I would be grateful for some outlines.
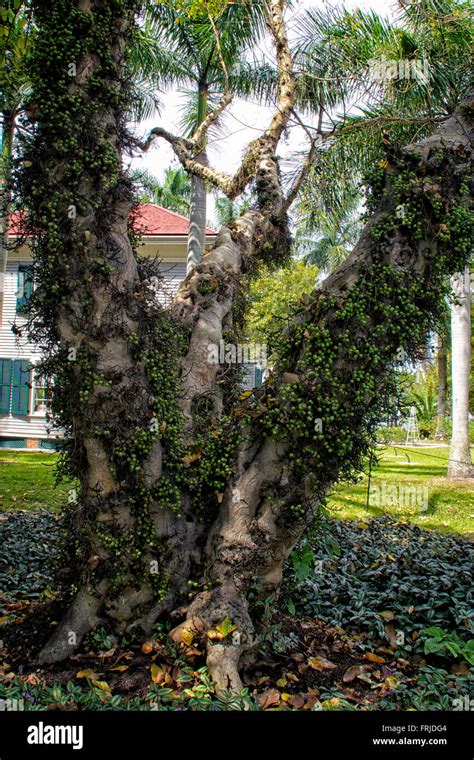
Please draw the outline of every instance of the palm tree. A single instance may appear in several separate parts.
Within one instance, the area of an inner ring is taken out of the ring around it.
[[[217,222],[220,227],[227,225],[240,216],[249,208],[253,200],[250,194],[247,193],[242,196],[238,202],[232,202],[226,196],[218,195],[215,199],[215,207]]]
[[[455,298],[451,307],[451,324],[452,346],[451,356],[452,366],[452,433],[448,469],[448,477],[457,478],[465,478],[474,477],[474,469],[471,458],[469,438],[469,390],[471,334],[470,269],[468,266],[464,273],[451,278]]]
[[[187,81],[191,89],[185,109],[182,126],[187,134],[192,134],[218,102],[221,96],[230,90],[234,94],[248,95],[254,83],[256,89],[264,89],[262,82],[265,78],[260,70],[256,72],[253,80],[253,69],[245,64],[241,65],[244,53],[263,34],[265,13],[264,4],[256,3],[233,3],[227,5],[212,19],[206,14],[190,18],[184,9],[169,3],[149,3],[146,9],[145,23],[155,42],[174,62],[173,76],[179,75],[181,81]],[[194,175],[191,179],[190,219],[187,268],[189,273],[201,260],[204,252],[206,218],[206,186],[202,179]],[[203,141],[198,159],[205,164],[207,160],[206,145]]]
[[[353,12],[340,8],[307,11],[300,17],[297,27],[298,35],[297,58],[300,70],[299,87],[301,101],[321,119],[321,105],[327,134],[323,134],[314,171],[308,176],[302,202],[309,206],[321,196],[332,206],[343,205],[344,195],[349,192],[357,193],[362,177],[385,158],[392,143],[408,144],[431,132],[438,121],[449,115],[468,93],[470,78],[469,52],[473,42],[473,24],[469,3],[457,0],[421,0],[411,3],[398,0],[398,18],[393,21],[359,9]],[[346,113],[347,101],[358,103],[358,113]],[[345,112],[339,116],[335,115],[338,110]],[[439,33],[441,17],[443,32]]]
[[[190,208],[191,183],[188,175],[183,169],[169,167],[166,170],[163,182],[161,182],[149,172],[136,170],[131,173],[131,177],[136,183],[139,189],[139,195],[138,200],[142,203],[155,203],[177,213],[184,215],[189,215]]]
[[[384,159],[392,143],[405,145],[415,142],[421,135],[431,133],[437,121],[442,120],[467,96],[471,81],[470,58],[474,35],[470,4],[461,0],[421,0],[415,3],[398,1],[399,14],[394,22],[379,17],[376,13],[357,10],[351,13],[339,8],[328,11],[311,10],[302,16],[299,26],[299,58],[303,72],[301,87],[325,96],[329,81],[333,108],[343,106],[348,94],[364,103],[358,115],[326,116],[331,123],[330,136],[325,147],[330,173],[323,172],[323,177],[329,178],[329,196],[338,202],[347,185],[339,179],[345,175],[348,185],[357,185],[358,179]],[[464,294],[451,310],[452,350],[453,430],[449,469],[450,476],[468,476],[472,471],[468,437],[469,364],[470,342],[469,298]],[[308,200],[317,193],[319,176],[309,177],[303,196]]]
[[[437,375],[437,422],[435,436],[440,439],[443,439],[445,435],[445,425],[447,405],[448,373],[448,358],[449,330],[441,326],[436,336],[436,353]]]
[[[326,274],[340,264],[351,251],[357,239],[361,226],[360,216],[353,200],[349,200],[345,208],[337,214],[322,210],[317,214],[303,215],[299,221],[295,240],[297,252],[303,255],[304,260],[309,263],[315,264]]]

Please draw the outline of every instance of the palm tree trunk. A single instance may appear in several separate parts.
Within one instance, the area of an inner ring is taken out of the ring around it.
[[[458,275],[452,278],[453,289],[456,295],[457,303],[453,303],[451,311],[452,357],[452,433],[451,446],[448,467],[448,477],[455,478],[466,478],[474,476],[474,469],[471,461],[468,426],[469,410],[470,343],[471,335],[470,300],[470,271],[468,266],[463,275]]]
[[[0,328],[2,323],[4,295],[5,279],[8,255],[8,223],[9,209],[11,198],[10,184],[9,180],[11,171],[11,162],[13,147],[13,139],[15,118],[13,112],[3,112],[2,117],[1,167],[0,170]]]
[[[437,363],[438,377],[437,400],[437,418],[436,437],[440,439],[444,439],[444,424],[446,413],[447,379],[447,355],[446,338],[443,334],[438,334],[437,339]]]
[[[191,182],[190,215],[189,224],[188,242],[187,265],[187,275],[202,261],[204,253],[207,203],[205,182],[202,178],[192,175]],[[206,115],[208,92],[206,82],[199,82],[197,127],[202,122]],[[197,160],[201,163],[207,166],[207,157],[204,145],[203,149]]]

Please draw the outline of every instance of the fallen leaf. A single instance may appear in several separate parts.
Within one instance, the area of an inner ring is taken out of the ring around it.
[[[383,610],[380,614],[381,617],[385,620],[391,621],[395,619],[395,616],[393,612],[388,610],[384,611]]]
[[[113,671],[123,672],[127,670],[129,666],[127,665],[121,665],[119,666],[113,667],[108,670]]]
[[[384,626],[384,628],[385,632],[389,639],[390,645],[393,649],[397,648],[398,646],[397,637],[397,633],[394,626],[392,624],[388,624]]]
[[[95,678],[99,676],[100,674],[95,672],[93,669],[87,669],[79,671],[76,675],[76,678]]]
[[[107,692],[111,692],[111,688],[107,682],[103,681],[98,681],[94,679],[91,679],[91,683],[102,691]]]
[[[161,648],[160,645],[158,641],[154,639],[149,639],[143,643],[141,650],[143,654],[149,654],[157,651]]]
[[[366,652],[364,655],[364,658],[371,662],[379,664],[383,664],[387,661],[383,658],[375,654],[370,652]]]
[[[332,699],[322,701],[321,705],[327,709],[331,709],[335,708],[339,706],[340,700],[339,698],[330,698]]]
[[[285,687],[287,684],[288,683],[286,678],[284,677],[280,678],[276,681],[276,686],[280,687],[281,688]]]
[[[168,671],[163,667],[155,663],[153,663],[150,668],[151,675],[152,681],[156,684],[162,684],[167,685],[171,684],[173,680]]]
[[[305,704],[305,700],[303,696],[301,695],[294,695],[288,700],[288,704],[290,704],[293,708],[297,709],[301,709],[303,708]]]
[[[215,627],[218,632],[222,635],[222,638],[226,638],[229,634],[237,630],[237,626],[232,624],[232,619],[227,615],[220,624]]]
[[[349,667],[344,674],[342,679],[344,683],[349,683],[353,681],[356,677],[365,672],[368,666],[360,665],[354,665]]]
[[[334,669],[337,667],[334,663],[321,656],[313,657],[308,660],[308,665],[312,668],[316,670],[327,670]]]
[[[257,700],[263,709],[266,709],[273,706],[280,704],[280,693],[276,688],[267,689],[256,697]]]
[[[192,629],[187,628],[183,628],[181,634],[181,638],[183,643],[189,646],[193,643],[194,633]]]

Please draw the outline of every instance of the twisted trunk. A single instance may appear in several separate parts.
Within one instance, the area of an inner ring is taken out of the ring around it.
[[[15,117],[13,113],[9,111],[2,112],[2,132],[1,155],[0,180],[0,328],[2,319],[4,298],[5,279],[8,257],[8,223],[11,199],[11,165],[13,150],[13,146],[15,123]]]
[[[40,285],[32,299],[37,333],[50,353],[46,363],[57,377],[54,408],[68,434],[70,466],[82,485],[68,513],[71,564],[76,591],[67,612],[40,653],[40,662],[59,661],[79,647],[82,636],[101,620],[118,633],[139,627],[146,631],[165,613],[178,623],[172,635],[178,642],[188,627],[206,642],[208,665],[218,688],[239,690],[241,658],[252,650],[258,637],[250,598],[278,590],[288,553],[311,522],[329,488],[340,477],[361,469],[382,412],[394,360],[401,343],[411,356],[425,343],[431,315],[436,315],[446,274],[464,266],[467,247],[457,239],[463,182],[470,154],[468,111],[461,110],[430,138],[390,158],[373,214],[352,254],[299,308],[282,336],[274,371],[264,386],[243,399],[224,368],[210,360],[209,348],[228,336],[238,341],[245,282],[261,261],[281,262],[289,255],[288,202],[282,191],[276,150],[291,113],[295,86],[282,16],[283,0],[270,0],[270,16],[281,72],[278,107],[268,129],[253,142],[235,181],[208,171],[233,192],[253,173],[259,205],[220,231],[212,251],[186,276],[171,312],[163,312],[151,296],[152,265],[136,260],[126,232],[131,199],[119,156],[126,139],[118,91],[122,84],[124,49],[136,4],[125,0],[78,1],[65,9],[61,0],[36,0],[41,31],[35,57],[39,124],[33,144],[26,144],[33,173],[24,172],[24,193],[32,210],[31,227],[41,229],[34,252]],[[49,35],[55,36],[58,16],[64,31],[64,46],[72,34],[82,52],[73,81],[48,56]],[[399,203],[415,204],[416,230],[396,222]],[[184,163],[203,176],[181,140],[177,149]],[[233,635],[206,635],[228,617]],[[444,212],[456,217],[452,230],[440,237]],[[74,153],[64,157],[64,128]],[[62,130],[58,126],[68,108],[75,111]],[[198,589],[190,602],[188,580]],[[437,212],[440,194],[447,208]],[[77,213],[68,215],[72,200]]]

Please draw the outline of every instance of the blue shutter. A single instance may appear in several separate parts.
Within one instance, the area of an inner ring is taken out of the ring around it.
[[[32,267],[28,265],[20,265],[18,269],[16,311],[19,312],[25,312],[28,308],[28,302],[31,296],[33,288]]]
[[[263,369],[262,369],[257,366],[255,368],[255,387],[260,387],[263,383]]]
[[[12,377],[12,361],[9,359],[0,359],[0,414],[9,414],[10,410],[11,383]]]
[[[13,361],[13,375],[12,410],[12,414],[23,415],[27,415],[29,410],[30,370],[30,363],[26,360]]]

